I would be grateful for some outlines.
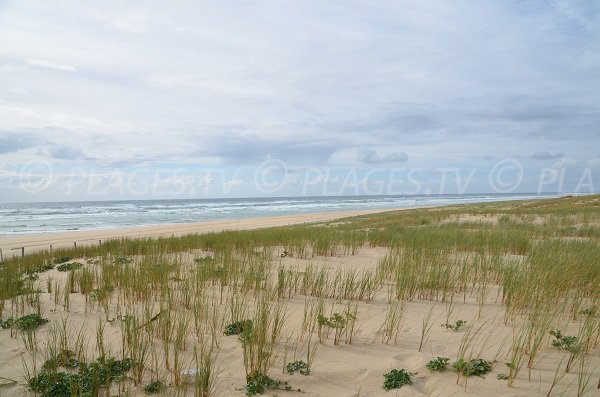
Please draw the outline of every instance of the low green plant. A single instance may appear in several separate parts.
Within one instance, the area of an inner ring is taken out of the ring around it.
[[[80,263],[76,262],[67,262],[69,263],[64,263],[57,266],[56,269],[61,272],[64,272],[76,270],[84,266]]]
[[[30,389],[42,397],[72,397],[72,389],[76,394],[81,388],[81,377],[77,374],[73,374],[62,372],[44,371],[28,381]]]
[[[319,326],[326,326],[334,330],[334,345],[338,345],[342,335],[343,331],[349,323],[356,319],[356,317],[353,313],[345,312],[342,314],[334,312],[332,316],[328,318],[322,315],[318,315],[318,322]]]
[[[548,333],[553,336],[554,340],[551,341],[552,346],[571,352],[574,352],[577,346],[577,337],[573,336],[569,336],[563,335],[560,330],[552,330]]]
[[[249,319],[247,320],[242,320],[234,323],[228,324],[225,328],[224,335],[228,336],[241,334],[247,331],[252,333],[253,325],[253,321]]]
[[[69,261],[72,259],[68,256],[64,256],[57,258],[54,260],[54,264],[61,264]]]
[[[28,379],[29,388],[41,397],[53,397],[92,396],[98,395],[101,388],[109,388],[111,383],[121,380],[127,372],[131,369],[132,364],[131,359],[117,360],[112,357],[107,357],[103,356],[88,365],[80,363],[77,373],[58,372],[53,369],[43,369],[37,376]]]
[[[247,396],[254,396],[258,394],[262,394],[268,389],[277,389],[287,391],[292,391],[293,388],[287,382],[283,382],[279,380],[274,379],[266,375],[262,375],[257,372],[255,372],[247,376],[247,383],[244,388],[244,390]],[[301,389],[297,389],[297,391],[301,392]]]
[[[509,376],[503,373],[499,373],[498,375],[497,373],[497,379],[500,380],[508,380],[509,378]]]
[[[211,264],[215,263],[215,261],[214,257],[210,256],[205,256],[203,257],[194,259],[194,262],[198,264]]]
[[[14,323],[14,319],[15,318],[11,317],[9,319],[3,320],[0,319],[0,328],[4,329],[8,329],[13,327]]]
[[[304,361],[300,360],[301,361],[296,361],[288,363],[286,366],[286,372],[291,375],[296,374],[294,373],[298,372],[303,375],[309,375],[310,371],[309,367],[308,366]]]
[[[38,266],[23,272],[28,275],[33,275],[37,273],[41,273],[54,269],[54,264],[50,263],[45,263]]]
[[[57,356],[49,359],[45,361],[42,367],[43,370],[47,370],[54,371],[61,367],[74,369],[79,367],[80,361],[75,358],[75,353],[70,350],[62,350]]]
[[[455,362],[452,366],[455,370],[463,375],[463,376],[468,377],[473,375],[478,376],[482,376],[488,372],[492,370],[492,364],[489,362],[480,358],[467,361],[461,358]]]
[[[15,319],[11,317],[5,320],[0,320],[0,328],[5,329],[12,328],[24,331],[34,329],[43,324],[49,322],[49,320],[44,318],[37,314],[29,314]]]
[[[128,264],[132,262],[132,259],[124,256],[120,256],[115,259],[114,262],[115,265],[119,265]]]
[[[446,370],[449,365],[449,361],[450,359],[446,357],[437,357],[436,359],[432,360],[431,360],[426,364],[426,368],[427,368],[431,371],[435,371],[442,372]]]
[[[595,308],[587,308],[589,309],[584,309],[579,312],[579,314],[587,316],[595,316],[597,311],[597,309]]]
[[[463,320],[458,320],[453,324],[449,323],[441,324],[441,326],[453,331],[458,331],[468,322]]]
[[[403,369],[398,370],[394,369],[389,372],[383,375],[384,377],[384,383],[383,388],[387,391],[400,388],[405,385],[413,384],[408,372]]]
[[[151,394],[158,393],[158,392],[166,387],[164,383],[159,380],[157,380],[152,382],[145,385],[143,389],[146,394]]]

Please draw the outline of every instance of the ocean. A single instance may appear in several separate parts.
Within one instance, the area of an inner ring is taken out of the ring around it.
[[[469,203],[556,197],[557,195],[545,194],[541,196],[534,194],[471,194],[467,195],[381,196],[309,197],[269,198],[200,199],[66,202],[38,203],[16,203],[0,204],[0,235],[8,235],[83,230],[91,230],[167,224],[178,224],[217,220],[338,211],[420,207]]]

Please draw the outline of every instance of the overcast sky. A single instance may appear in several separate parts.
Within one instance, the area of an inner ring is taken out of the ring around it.
[[[600,0],[432,1],[166,1],[17,1],[0,1],[0,201],[323,194],[438,193],[505,191],[600,191]]]

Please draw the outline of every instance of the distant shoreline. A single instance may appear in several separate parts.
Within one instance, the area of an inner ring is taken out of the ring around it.
[[[480,194],[475,195],[393,196],[346,196],[233,199],[206,200],[202,199],[82,202],[32,203],[0,204],[0,239],[8,237],[26,236],[35,234],[46,235],[53,233],[65,233],[87,231],[108,232],[115,229],[190,224],[201,222],[228,221],[249,218],[259,218],[335,212],[405,208],[433,207],[446,205],[551,198],[558,195],[512,194]]]
[[[2,249],[4,258],[10,257],[21,254],[21,248],[25,247],[25,254],[51,248],[51,244],[53,249],[73,247],[75,243],[79,245],[92,245],[99,244],[103,241],[121,238],[154,238],[179,236],[188,234],[218,232],[228,230],[245,230],[284,226],[334,220],[347,217],[402,210],[420,208],[424,207],[392,208],[343,211],[330,211],[318,213],[307,213],[290,215],[244,218],[176,224],[168,224],[153,226],[129,227],[109,229],[101,229],[81,231],[54,232],[0,236],[0,249]]]

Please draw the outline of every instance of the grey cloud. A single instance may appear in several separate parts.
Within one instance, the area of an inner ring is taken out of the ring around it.
[[[19,150],[37,146],[40,142],[40,137],[35,134],[26,132],[20,133],[5,131],[0,131],[0,155],[15,152]]]
[[[367,149],[359,152],[358,159],[360,161],[367,164],[378,164],[393,163],[404,162],[408,160],[407,154],[403,152],[393,152],[381,154],[376,151],[372,149]]]
[[[52,146],[40,151],[40,153],[56,159],[65,160],[75,160],[90,159],[83,153],[82,149],[66,146]]]
[[[204,140],[203,144],[197,146],[195,153],[204,156],[220,157],[227,164],[243,164],[260,162],[268,158],[273,158],[288,162],[302,164],[321,164],[327,161],[336,150],[340,148],[339,144],[327,141],[305,142],[301,139],[286,139],[270,140],[255,136],[249,137],[213,137],[213,139]]]
[[[554,153],[547,151],[540,151],[534,153],[529,156],[528,157],[528,158],[538,160],[552,160],[559,159],[564,157],[564,153],[562,153],[558,152]]]

